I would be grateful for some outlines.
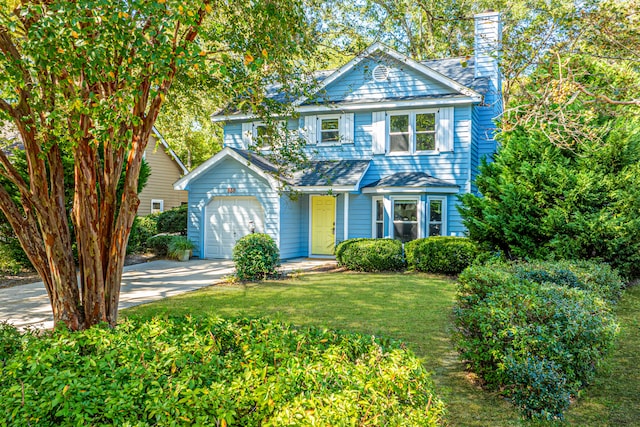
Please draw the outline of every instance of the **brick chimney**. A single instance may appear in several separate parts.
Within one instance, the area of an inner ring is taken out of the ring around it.
[[[475,78],[489,77],[494,84],[495,89],[500,89],[500,75],[498,66],[498,62],[502,39],[502,25],[500,13],[492,11],[474,15],[475,26],[474,39],[475,65]]]

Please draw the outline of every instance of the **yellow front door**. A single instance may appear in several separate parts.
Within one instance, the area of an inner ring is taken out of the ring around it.
[[[334,252],[335,238],[335,200],[333,196],[311,196],[311,252],[315,255],[332,255]]]

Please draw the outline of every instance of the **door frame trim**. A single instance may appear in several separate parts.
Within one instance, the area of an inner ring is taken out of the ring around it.
[[[308,240],[308,256],[333,258],[335,255],[319,254],[312,254],[313,224],[313,208],[312,199],[315,197],[329,197],[333,198],[334,204],[334,217],[333,221],[335,225],[334,226],[334,248],[336,244],[336,240],[337,232],[336,234],[337,218],[337,198],[332,195],[320,194],[313,195],[313,194],[309,196],[309,211]]]

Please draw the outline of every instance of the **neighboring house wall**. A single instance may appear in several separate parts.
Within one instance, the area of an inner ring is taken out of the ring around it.
[[[139,195],[140,203],[137,214],[141,217],[152,213],[152,201],[162,205],[162,210],[167,210],[179,206],[188,201],[188,196],[187,191],[177,190],[173,190],[173,184],[183,175],[183,171],[179,165],[170,154],[167,153],[164,146],[156,136],[152,136],[145,151],[145,159],[149,166],[151,171],[147,184]]]

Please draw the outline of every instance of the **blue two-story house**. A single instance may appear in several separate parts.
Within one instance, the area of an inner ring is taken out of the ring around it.
[[[286,178],[286,187],[276,173],[277,168],[254,147],[264,125],[254,117],[237,113],[213,118],[224,122],[224,149],[176,183],[175,189],[189,191],[188,237],[195,243],[194,256],[202,258],[230,258],[235,241],[251,232],[266,232],[278,243],[282,259],[311,256],[332,256],[336,243],[355,237],[394,238],[404,242],[423,237],[438,235],[462,236],[466,232],[457,208],[459,194],[477,191],[474,182],[481,157],[492,155],[496,149],[494,120],[502,113],[501,80],[496,58],[501,38],[499,13],[490,12],[475,16],[475,53],[474,57],[416,61],[380,44],[374,44],[340,69],[322,75],[316,99],[302,98],[293,103],[300,118],[288,119],[286,127],[303,135],[312,158],[311,167]],[[296,193],[293,197],[282,187]]]

